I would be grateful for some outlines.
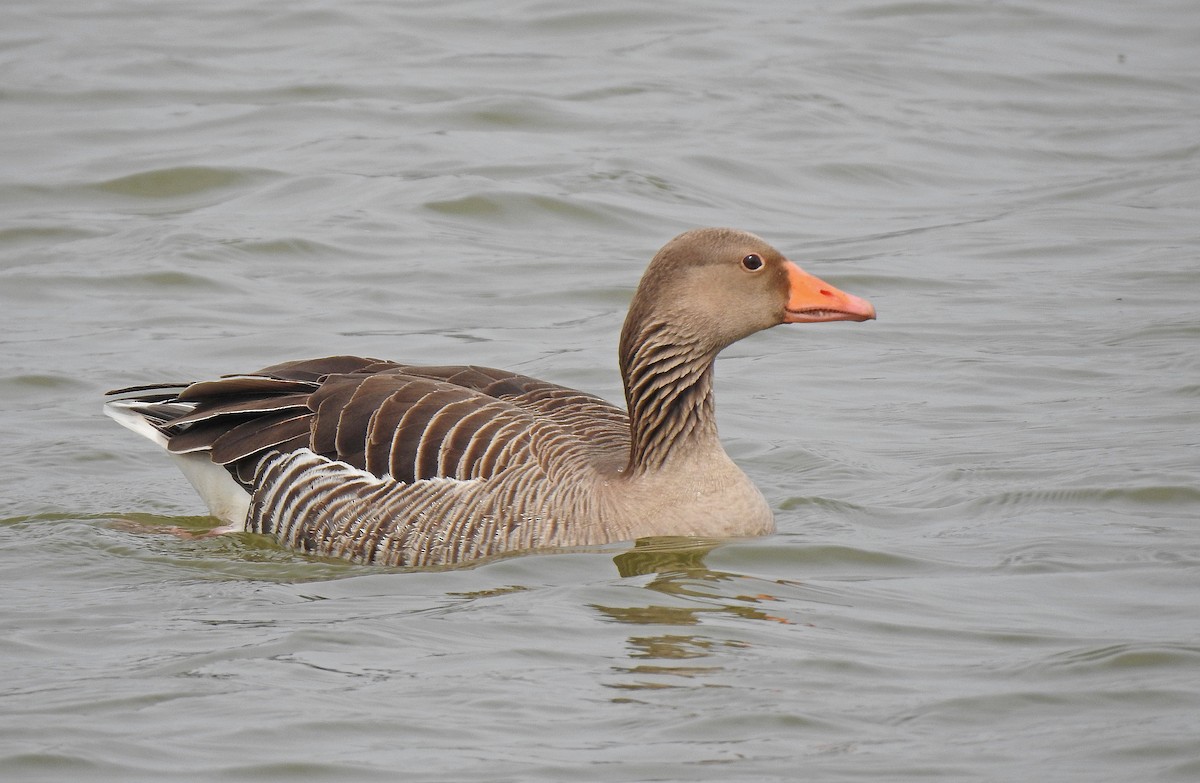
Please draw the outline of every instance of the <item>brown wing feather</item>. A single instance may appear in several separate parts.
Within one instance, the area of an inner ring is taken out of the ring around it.
[[[482,406],[471,413],[464,415],[448,436],[447,457],[445,461],[445,475],[452,475],[465,479],[484,477],[491,474],[484,469],[482,460],[498,431],[510,420],[505,415],[509,407],[498,403]],[[451,465],[448,458],[452,454],[458,454],[458,464]]]
[[[214,462],[224,465],[276,447],[280,444],[309,434],[311,415],[306,411],[299,415],[292,409],[264,415],[230,428],[212,442],[211,457]]]
[[[177,396],[180,401],[191,401],[212,400],[222,397],[227,397],[311,392],[316,388],[316,384],[310,381],[299,381],[253,375],[231,376],[217,380],[197,382],[189,385]]]
[[[551,421],[577,437],[583,450],[595,464],[612,469],[620,468],[629,456],[629,424],[626,412],[597,396],[537,379],[511,374],[508,378],[502,379],[483,389],[484,393],[490,394],[528,411],[541,419]]]
[[[412,385],[425,393],[408,407],[394,432],[390,455],[390,471],[392,476],[401,481],[406,481],[437,476],[438,454],[442,438],[445,434],[445,422],[440,426],[432,426],[441,411],[449,405],[466,401],[470,404],[478,405],[475,393],[438,382],[416,381]]]
[[[357,375],[339,375],[329,377],[324,381],[319,389],[311,395],[308,405],[315,413],[312,425],[311,447],[314,452],[334,459],[337,454],[338,427],[343,409],[350,401],[365,377]]]
[[[404,380],[392,374],[365,376],[358,385],[338,416],[335,443],[337,458],[357,467],[366,469],[366,454],[372,422],[381,405],[396,392],[397,386],[403,384]]]
[[[242,482],[248,481],[261,453],[273,448],[285,452],[307,447],[328,458],[337,459],[380,476],[387,474],[402,482],[438,477],[486,478],[515,464],[514,460],[534,458],[530,449],[547,447],[597,463],[618,466],[628,452],[628,424],[625,412],[595,396],[507,371],[477,366],[409,366],[350,355],[277,364],[254,373],[191,384],[173,398],[163,394],[145,394],[146,407],[154,406],[173,453],[211,450],[214,461],[227,465]]]
[[[206,420],[192,425],[179,431],[173,430],[169,424],[160,427],[168,436],[168,452],[175,454],[185,454],[210,449],[215,441],[225,433],[246,419],[237,419],[219,418]]]
[[[326,376],[360,372],[379,365],[397,367],[395,363],[368,358],[344,355],[304,360],[289,361],[264,368],[251,375],[315,382]]]
[[[172,420],[170,426],[177,427],[223,416],[239,414],[270,413],[288,409],[300,409],[309,414],[308,401],[311,393],[298,393],[264,398],[257,396],[247,400],[229,400],[223,397],[215,400],[205,400],[196,406],[192,412],[186,415]]]
[[[441,380],[503,400],[564,426],[582,437],[594,455],[611,453],[613,458],[622,460],[627,457],[629,442],[629,427],[627,413],[598,396],[509,371],[480,366],[422,366],[396,365],[396,370],[406,375]]]
[[[419,398],[420,394],[413,396],[412,384],[405,384],[398,387],[376,410],[369,424],[369,428],[365,438],[366,444],[364,459],[365,469],[378,476],[390,473],[392,443],[396,429],[409,406]]]

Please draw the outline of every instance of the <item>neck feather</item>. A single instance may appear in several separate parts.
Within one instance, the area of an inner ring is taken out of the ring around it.
[[[720,448],[717,434],[712,386],[714,352],[704,351],[696,339],[673,325],[627,323],[622,335],[620,359],[631,426],[631,447],[627,475],[636,475],[662,469],[667,463],[680,456],[695,457],[697,449]]]

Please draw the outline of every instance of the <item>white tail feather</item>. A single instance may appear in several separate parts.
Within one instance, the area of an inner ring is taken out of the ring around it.
[[[237,483],[225,468],[212,462],[206,450],[190,454],[170,454],[173,460],[206,504],[211,514],[226,523],[226,527],[220,528],[213,532],[235,532],[244,530],[250,503],[250,495],[244,487]],[[116,400],[105,403],[104,412],[124,427],[154,442],[162,448],[167,450],[167,437],[149,422],[138,409],[146,404],[135,400]]]
[[[167,446],[167,437],[158,430],[139,412],[138,408],[144,406],[145,402],[134,400],[113,400],[104,404],[104,413],[126,428],[154,442],[165,450]]]

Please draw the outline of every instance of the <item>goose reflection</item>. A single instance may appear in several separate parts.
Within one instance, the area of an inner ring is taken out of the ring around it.
[[[630,606],[592,605],[606,620],[638,626],[700,626],[706,618],[724,616],[791,624],[791,620],[762,610],[761,604],[782,600],[767,592],[729,594],[729,587],[752,579],[746,575],[708,569],[704,560],[712,550],[728,540],[687,538],[650,538],[637,541],[634,548],[615,556],[614,561],[622,577],[654,576],[643,588],[674,599],[671,604],[654,602]],[[631,665],[613,667],[614,671],[636,679],[607,684],[620,690],[650,690],[683,686],[686,682],[721,673],[725,669],[722,665],[664,664],[652,661],[691,661],[722,656],[732,651],[751,648],[749,641],[735,638],[718,638],[698,633],[632,634],[626,642]]]

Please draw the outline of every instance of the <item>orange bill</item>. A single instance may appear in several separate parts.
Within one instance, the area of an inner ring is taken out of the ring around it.
[[[846,293],[803,270],[791,261],[786,261],[785,265],[789,284],[789,295],[783,323],[809,323],[835,321],[863,321],[875,319],[876,315],[873,305],[865,299]]]

